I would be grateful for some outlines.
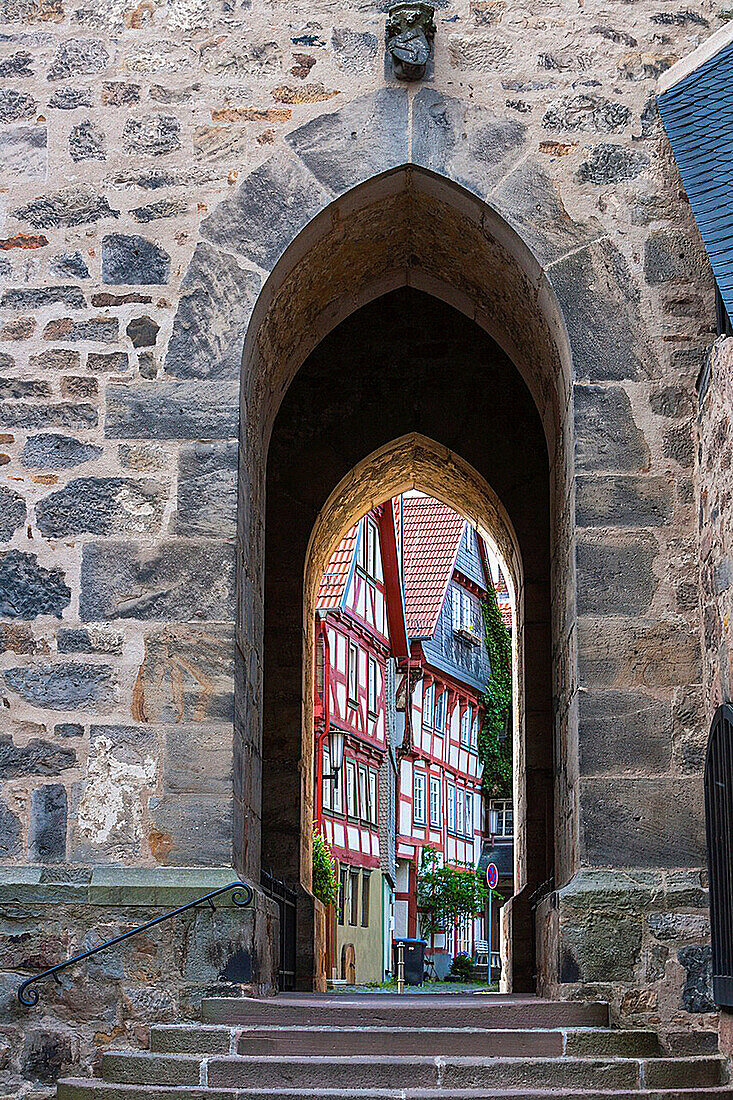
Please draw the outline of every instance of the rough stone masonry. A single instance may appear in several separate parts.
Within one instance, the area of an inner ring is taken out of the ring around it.
[[[421,166],[483,200],[523,241],[557,302],[570,360],[571,391],[556,416],[556,494],[554,699],[556,708],[558,886],[540,914],[543,988],[555,996],[609,996],[621,1022],[650,1021],[670,1030],[711,1024],[701,782],[705,719],[700,641],[694,384],[714,338],[710,273],[654,106],[655,79],[720,25],[722,14],[709,0],[568,1],[438,0],[433,60],[421,85],[399,86],[385,62],[383,3],[204,0],[0,0],[0,479],[0,776],[0,964],[4,972],[0,1056],[7,1095],[42,1095],[61,1070],[93,1060],[110,1041],[141,1042],[149,1022],[195,1015],[201,995],[226,980],[232,957],[246,956],[250,989],[273,989],[277,932],[275,909],[261,894],[251,916],[201,914],[68,976],[29,1015],[13,1001],[20,978],[241,872],[258,874],[259,777],[257,727],[262,671],[262,540],[265,398],[282,383],[247,375],[240,458],[240,375],[245,333],[260,290],[297,233],[333,202],[332,226],[347,225],[349,188],[408,162]],[[707,654],[719,647],[709,585],[728,592],[725,558],[704,569]],[[304,338],[296,308],[260,355]],[[447,244],[436,231],[454,272],[472,261],[467,235]]]

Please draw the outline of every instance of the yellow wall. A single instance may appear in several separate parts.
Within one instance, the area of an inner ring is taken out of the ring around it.
[[[336,933],[337,961],[338,976],[342,978],[342,950],[345,944],[353,944],[356,958],[356,984],[382,981],[384,977],[383,970],[383,875],[379,870],[373,870],[370,875],[369,884],[369,926],[364,928],[361,924],[361,892],[357,911],[358,925],[349,924],[348,904],[345,908],[345,924],[337,924]],[[359,887],[361,891],[361,876],[359,877]]]

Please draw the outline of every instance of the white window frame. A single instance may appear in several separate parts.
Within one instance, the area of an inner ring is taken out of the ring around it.
[[[447,790],[446,800],[447,804],[447,828],[449,832],[455,834],[456,810],[456,786],[448,781],[446,790]]]
[[[432,729],[434,718],[433,712],[435,703],[435,683],[431,682],[425,689],[423,695],[422,722],[424,728]]]
[[[368,712],[370,716],[375,717],[378,715],[379,705],[379,694],[378,675],[379,665],[377,659],[369,653],[368,658],[367,705]]]
[[[334,786],[334,782],[330,777],[332,769],[331,770],[330,749],[326,740],[322,747],[322,806],[323,810],[331,812],[333,808],[332,801],[332,794]]]
[[[490,832],[495,837],[508,840],[513,838],[514,833],[513,826],[513,804],[511,799],[496,799],[490,801]]]
[[[429,781],[429,803],[430,825],[433,828],[440,828],[442,823],[442,803],[441,790],[442,784],[440,776],[431,775]]]
[[[369,808],[369,820],[371,825],[378,826],[378,774],[372,767],[368,771],[368,786]]]
[[[427,796],[427,777],[424,772],[415,770],[413,777],[413,821],[415,825],[423,826],[427,825],[427,808],[426,804]]]
[[[358,706],[359,694],[359,680],[360,648],[357,642],[353,640],[349,640],[348,661],[348,670],[347,677],[348,681],[347,690],[347,701],[350,706]]]
[[[457,786],[456,791],[456,834],[460,836],[464,835],[465,821],[464,808],[465,810],[465,789]]]
[[[332,813],[335,815],[343,816],[344,812],[344,768],[342,763],[341,771],[337,779],[330,781],[329,785],[332,790]]]
[[[471,742],[471,729],[473,708],[468,706],[463,709],[461,715],[459,736],[461,747],[470,748]]]
[[[434,719],[433,726],[435,731],[439,733],[443,733],[446,727],[447,709],[447,700],[448,694],[446,690],[441,690],[436,697],[435,702]]]
[[[472,751],[478,751],[479,716],[478,708],[476,708],[473,718],[471,729],[471,738],[470,747]]]
[[[474,835],[474,793],[470,790],[466,790],[465,807],[465,836],[472,839]]]
[[[369,796],[368,773],[367,765],[363,763],[358,763],[358,770],[359,817],[363,824],[368,824],[370,819]]]
[[[346,789],[346,813],[348,818],[358,820],[359,815],[357,773],[356,768],[356,762],[350,758],[345,761]]]

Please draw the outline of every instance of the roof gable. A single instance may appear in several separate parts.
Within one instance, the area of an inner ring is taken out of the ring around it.
[[[442,502],[423,495],[408,495],[403,500],[403,523],[405,614],[408,637],[427,638],[434,633],[447,588],[452,576],[465,523],[463,518]]]

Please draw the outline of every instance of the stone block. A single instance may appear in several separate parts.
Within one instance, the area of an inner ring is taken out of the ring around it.
[[[6,687],[32,705],[52,710],[96,710],[105,714],[116,701],[116,678],[113,670],[110,666],[69,662],[37,667],[18,667],[4,669],[3,676]]]
[[[109,343],[116,342],[119,337],[119,323],[116,317],[101,316],[88,318],[76,321],[71,318],[60,318],[49,321],[43,331],[43,339],[48,340],[55,340],[69,342],[88,341]]]
[[[70,603],[71,592],[60,569],[47,569],[39,565],[36,556],[15,549],[0,555],[0,617],[14,619],[33,619],[40,615],[52,615],[60,619],[63,611]]]
[[[182,283],[183,292],[176,313],[165,361],[166,373],[181,378],[238,378],[241,372],[244,337],[261,285],[259,275],[240,266],[234,257],[222,252],[205,242],[199,242]]]
[[[36,100],[30,94],[3,86],[0,90],[0,122],[10,123],[25,119],[29,119],[35,116],[38,104]]]
[[[589,911],[576,923],[569,914],[561,914],[560,948],[561,952],[561,981],[582,982],[627,982],[633,980],[641,955],[642,934],[643,930],[641,914],[629,912]]]
[[[81,357],[80,352],[73,349],[61,348],[51,348],[29,357],[29,364],[34,370],[49,371],[79,371],[81,367]]]
[[[710,933],[710,923],[707,915],[675,912],[660,912],[648,915],[646,920],[649,930],[656,939],[663,941],[681,939],[709,939]]]
[[[110,385],[107,389],[107,403],[105,430],[108,438],[125,439],[192,439],[229,440],[238,438],[239,412],[239,387],[237,382],[172,381],[134,385]]]
[[[321,115],[290,133],[287,138],[289,144],[323,187],[335,196],[380,173],[405,163],[409,160],[408,104],[407,90],[403,87],[381,88],[375,93],[355,99],[336,112]]]
[[[49,109],[64,110],[74,110],[81,107],[92,107],[92,103],[91,94],[89,88],[77,88],[67,87],[58,89],[49,100],[48,105]]]
[[[663,527],[672,520],[674,512],[674,497],[673,486],[669,479],[664,477],[612,476],[581,476],[576,478],[576,522],[581,527]]]
[[[26,177],[30,179],[45,180],[47,169],[47,127],[38,124],[32,125],[17,124],[0,131],[0,155],[3,173]]]
[[[58,631],[56,636],[58,653],[95,653],[121,655],[123,648],[124,638],[122,634],[102,630],[95,628],[63,628]]]
[[[25,1034],[21,1056],[21,1066],[25,1075],[31,1079],[51,1085],[78,1061],[78,1040],[74,1040],[73,1031],[47,1027],[31,1027]]]
[[[107,144],[105,132],[94,122],[88,119],[79,123],[71,129],[69,136],[69,154],[74,162],[92,160],[105,161],[107,156]]]
[[[574,308],[588,311],[600,302],[610,320],[622,332],[621,318],[616,319],[613,307],[601,290],[594,295],[587,284],[594,273],[588,251],[578,251],[591,237],[592,229],[576,222],[570,217],[552,180],[536,164],[524,162],[506,176],[491,193],[491,204],[520,235],[540,264],[553,263],[572,250],[573,254],[566,264],[551,268],[550,278],[557,281],[561,290],[565,288],[565,280],[571,284]],[[566,315],[571,340],[576,336],[578,359],[582,351],[587,357],[592,338],[571,310]],[[596,324],[600,324],[601,316],[597,313],[595,317]]]
[[[583,92],[564,96],[548,108],[543,117],[542,124],[546,129],[573,133],[590,132],[597,134],[618,132],[627,126],[631,119],[631,110],[627,104],[616,100],[611,100],[596,93]]]
[[[52,272],[62,277],[69,277],[81,279],[86,279],[90,278],[89,268],[80,251],[77,250],[72,253],[60,254],[53,259],[49,266]]]
[[[655,538],[647,533],[637,536],[624,536],[611,541],[592,541],[588,538],[579,538],[576,549],[577,583],[577,603],[579,615],[641,615],[648,611],[657,589],[659,582],[654,572],[654,564],[660,549]]]
[[[100,39],[90,38],[71,38],[61,42],[57,47],[47,77],[49,81],[62,80],[74,75],[90,75],[103,71],[108,64],[110,59],[109,54],[104,44]]]
[[[96,222],[102,219],[119,217],[119,211],[111,208],[106,197],[87,185],[80,185],[75,187],[47,193],[14,210],[14,217],[28,222],[36,228],[69,227]]]
[[[132,319],[128,324],[125,331],[134,348],[153,347],[156,341],[159,330],[159,325],[151,318],[147,316],[143,316]]]
[[[180,123],[175,116],[159,114],[130,117],[125,124],[122,137],[122,146],[125,153],[159,156],[173,152],[181,147],[180,136]]]
[[[576,452],[578,469],[582,471],[602,470],[622,472],[647,469],[650,459],[650,452],[643,433],[635,422],[628,393],[620,387],[575,384],[574,389]]]
[[[137,721],[175,723],[183,721],[232,721],[233,710],[234,637],[231,626],[173,625],[146,635],[144,657],[139,669],[133,692],[133,713]]]
[[[29,832],[29,858],[32,862],[49,863],[63,862],[66,857],[67,798],[65,787],[60,784],[48,784],[37,788],[32,793]]]
[[[189,536],[194,535],[234,537],[236,525],[238,452],[237,443],[209,444],[196,443],[190,446],[183,447],[179,450],[177,512],[175,527],[176,533]]]
[[[0,858],[7,859],[20,855],[22,848],[22,830],[19,816],[12,811],[0,796]]]
[[[704,864],[706,857],[702,787],[701,777],[675,778],[667,775],[648,778],[609,777],[583,779],[580,792],[581,849],[585,860],[597,866],[626,867],[696,867]]]
[[[677,954],[678,960],[685,970],[686,974],[681,999],[681,1005],[686,1011],[696,1013],[717,1011],[712,994],[712,950],[709,944],[687,946],[680,949]]]
[[[235,555],[232,545],[212,540],[193,544],[182,540],[169,540],[158,544],[154,549],[142,548],[130,542],[87,543],[83,549],[82,568],[81,617],[84,622],[120,618],[184,621],[203,619],[209,621],[232,621],[235,611]]]
[[[117,373],[124,373],[129,368],[129,359],[126,352],[96,353],[93,352],[88,355],[87,362],[88,369],[95,372],[104,373],[112,372]]]
[[[591,691],[580,692],[579,713],[579,734],[580,772],[584,775],[618,774],[625,772],[663,772],[669,768],[672,750],[672,723],[669,705],[641,692]]]
[[[80,737],[84,735],[84,727],[79,723],[57,723],[54,727],[54,734],[63,737]]]
[[[693,282],[697,284],[701,281],[703,260],[701,250],[692,246],[689,235],[678,230],[655,230],[646,237],[644,252],[644,273],[647,281],[651,286],[672,282]]]
[[[329,202],[329,196],[301,163],[293,158],[280,157],[266,162],[247,176],[233,197],[223,201],[202,223],[201,234],[204,239],[226,250],[230,249],[255,261],[260,267],[269,270],[302,228]]]
[[[25,498],[18,493],[4,486],[0,486],[0,542],[8,542],[19,528],[24,524],[26,517]]]
[[[96,426],[98,419],[98,412],[93,406],[83,403],[28,404],[19,402],[10,404],[6,402],[0,406],[0,424],[12,428],[22,428],[27,431],[55,427],[62,427],[76,429],[83,429]]]
[[[102,278],[104,283],[116,285],[128,284],[141,285],[167,284],[170,272],[170,257],[166,251],[154,242],[140,236],[115,233],[106,235],[102,240]]]
[[[158,861],[166,865],[194,866],[227,862],[231,860],[232,846],[232,801],[209,797],[174,794],[150,799],[149,808],[152,829],[157,835],[155,842]]]
[[[199,723],[189,724],[178,723],[169,727],[165,736],[165,752],[163,764],[163,790],[165,794],[202,795],[214,795],[225,799],[232,796],[232,725],[203,726]]]
[[[36,775],[55,776],[70,768],[75,767],[77,763],[77,757],[74,749],[67,749],[35,737],[23,745],[16,745],[9,735],[0,735],[0,775],[4,779]]]
[[[103,453],[103,448],[93,444],[83,443],[75,438],[52,433],[29,436],[21,454],[21,463],[27,467],[41,469],[61,469],[70,468],[98,458]]]
[[[103,477],[97,478],[74,478],[63,488],[41,499],[36,505],[35,511],[37,527],[46,538],[59,538],[85,533],[110,536],[119,535],[148,534],[159,530],[164,502],[162,487],[158,484],[126,478]]]
[[[175,217],[188,212],[189,207],[186,201],[182,199],[165,198],[131,210],[132,215],[138,223],[146,224],[158,219]]]
[[[576,174],[580,183],[589,183],[599,186],[606,186],[620,181],[635,179],[649,166],[649,157],[641,151],[614,143],[602,142],[593,147],[587,159],[580,164]]]

